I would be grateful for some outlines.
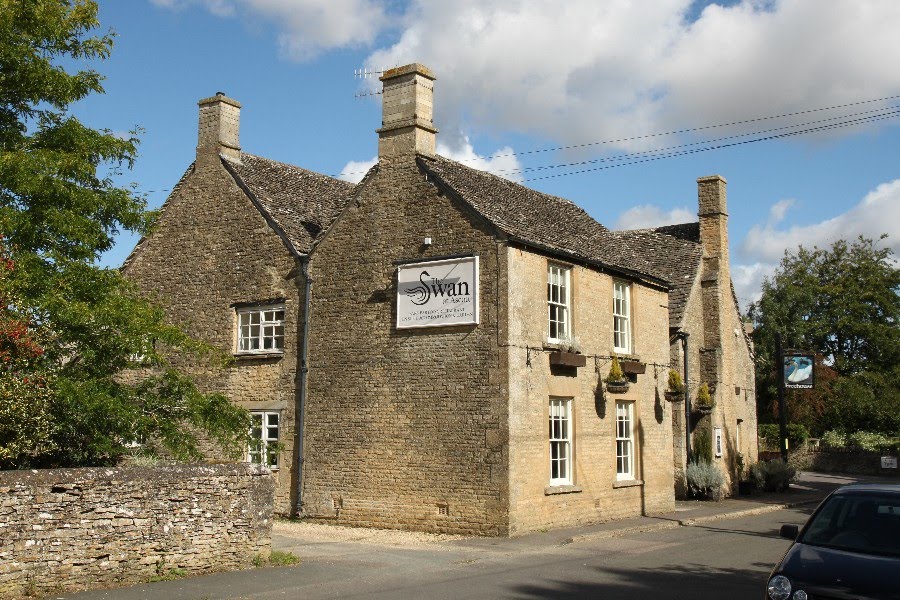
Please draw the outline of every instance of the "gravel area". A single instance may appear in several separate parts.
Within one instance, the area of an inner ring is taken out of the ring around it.
[[[442,543],[469,538],[468,536],[382,529],[362,528],[327,524],[285,520],[276,520],[273,525],[273,534],[285,535],[310,543],[337,542],[359,542],[404,547],[434,545],[438,545]]]

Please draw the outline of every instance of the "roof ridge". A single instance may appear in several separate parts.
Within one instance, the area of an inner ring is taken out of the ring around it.
[[[343,184],[348,187],[356,187],[354,183],[308,169],[289,163],[245,152],[241,152],[242,157],[263,161],[298,171],[307,174]],[[232,159],[225,157],[221,157],[232,162],[237,162]]]

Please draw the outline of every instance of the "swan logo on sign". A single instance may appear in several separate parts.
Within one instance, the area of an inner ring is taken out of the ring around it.
[[[415,263],[399,266],[397,274],[397,328],[414,328],[479,324],[478,299],[478,256]]]
[[[783,365],[784,383],[785,389],[812,389],[814,386],[814,356],[807,354],[790,354],[783,357]]]

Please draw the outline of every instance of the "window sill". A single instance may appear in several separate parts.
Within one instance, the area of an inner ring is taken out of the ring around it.
[[[643,486],[644,484],[643,480],[631,479],[629,480],[619,480],[613,483],[613,489],[623,488]]]
[[[285,354],[282,352],[240,352],[236,353],[233,353],[233,357],[237,360],[245,360],[260,359],[264,360],[269,359],[275,359],[282,358]]]
[[[557,485],[545,487],[544,492],[545,496],[548,495],[553,495],[573,493],[579,493],[583,491],[581,486],[573,485]]]

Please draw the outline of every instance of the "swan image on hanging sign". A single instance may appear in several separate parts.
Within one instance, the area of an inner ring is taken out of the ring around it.
[[[813,388],[813,357],[805,355],[784,356],[784,368],[785,386],[788,388]]]

